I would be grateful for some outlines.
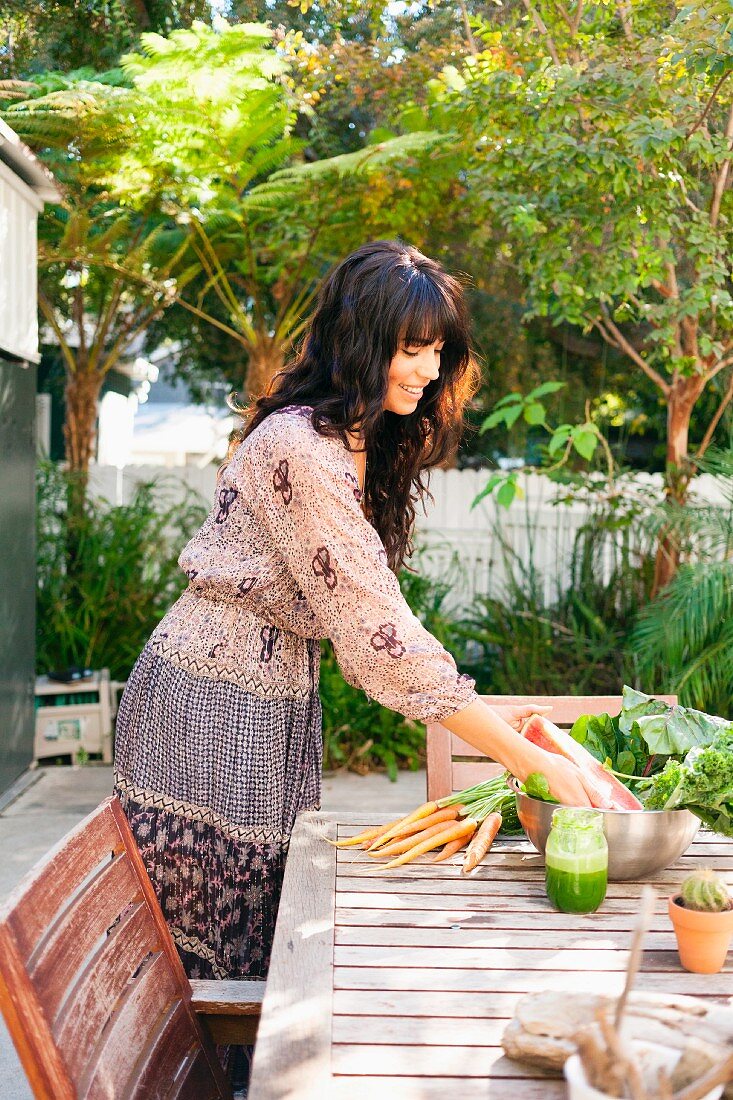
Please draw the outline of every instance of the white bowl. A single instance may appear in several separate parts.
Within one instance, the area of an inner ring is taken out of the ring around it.
[[[662,1067],[671,1073],[681,1056],[681,1050],[668,1047],[655,1043],[640,1041],[632,1041],[632,1049],[636,1060],[642,1069],[653,1075]],[[609,1094],[596,1089],[588,1083],[580,1057],[576,1054],[568,1058],[564,1066],[564,1072],[567,1083],[567,1093],[569,1100],[610,1100]],[[720,1084],[703,1096],[702,1100],[717,1100],[722,1094],[724,1086]]]

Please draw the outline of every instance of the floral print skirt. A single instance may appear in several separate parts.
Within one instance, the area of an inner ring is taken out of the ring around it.
[[[157,631],[138,659],[121,700],[116,726],[115,789],[128,819],[188,977],[210,979],[264,979],[267,975],[287,850],[296,814],[319,806],[322,751],[321,715],[318,687],[319,641],[298,638],[305,652],[299,666],[308,670],[308,683],[293,698],[262,690],[255,667],[239,669],[248,688],[230,678],[215,679],[209,665],[202,676],[179,654],[163,647]]]

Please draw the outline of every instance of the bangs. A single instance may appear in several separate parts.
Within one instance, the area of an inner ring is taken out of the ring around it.
[[[428,346],[440,340],[460,348],[467,344],[463,321],[458,305],[446,288],[441,287],[423,273],[416,271],[413,278],[408,282],[402,311],[399,340],[406,345],[417,347]]]

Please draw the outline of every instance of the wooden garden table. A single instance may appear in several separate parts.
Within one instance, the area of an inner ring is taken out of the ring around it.
[[[525,839],[498,838],[485,862],[468,879],[460,876],[460,856],[435,866],[424,860],[398,869],[364,874],[373,864],[362,851],[338,851],[323,839],[348,836],[385,818],[367,814],[306,813],[298,819],[292,839],[255,1057],[249,1100],[447,1100],[555,1100],[565,1095],[563,1082],[505,1057],[500,1046],[502,1032],[522,994],[545,989],[619,994],[623,984],[630,934],[642,883],[611,883],[602,909],[592,916],[571,916],[554,911],[545,898],[543,861]],[[702,861],[730,876],[733,871],[733,841],[706,833],[674,867],[649,879],[658,891],[657,907],[636,987],[645,990],[728,999],[733,993],[732,963],[719,975],[693,975],[680,968],[665,899],[686,871]]]

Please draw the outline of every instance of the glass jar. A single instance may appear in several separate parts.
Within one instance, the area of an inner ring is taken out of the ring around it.
[[[607,886],[608,849],[603,829],[603,815],[599,810],[567,807],[560,807],[553,812],[551,829],[545,849],[546,889],[548,898],[557,909],[570,913],[593,913],[604,900]]]

